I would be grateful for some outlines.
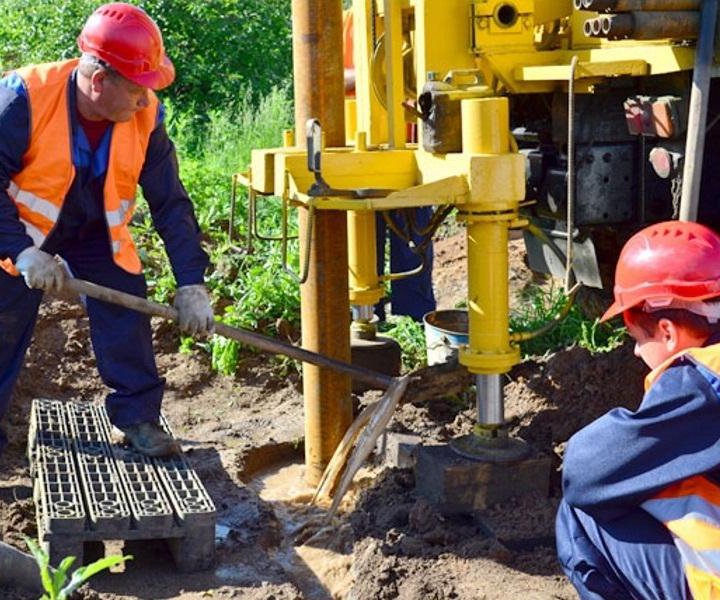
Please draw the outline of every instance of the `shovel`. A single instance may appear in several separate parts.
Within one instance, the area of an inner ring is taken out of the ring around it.
[[[313,500],[337,490],[334,495],[329,517],[335,513],[355,474],[374,447],[377,440],[389,421],[408,383],[408,377],[393,377],[335,359],[247,330],[215,321],[215,333],[264,351],[285,356],[344,374],[373,388],[386,390],[384,396],[374,404],[369,406],[349,428],[324,473]],[[64,289],[143,313],[176,322],[178,318],[177,310],[133,295],[76,278],[67,278]],[[357,440],[354,452],[350,456],[350,451]]]

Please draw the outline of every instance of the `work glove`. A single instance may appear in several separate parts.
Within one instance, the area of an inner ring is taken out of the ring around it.
[[[51,255],[41,250],[34,246],[30,246],[18,254],[14,264],[16,268],[24,278],[26,285],[30,288],[34,288],[41,289],[45,291],[54,291],[59,292],[63,287],[66,276],[66,272],[61,263]]]
[[[191,335],[209,335],[214,333],[214,316],[207,290],[203,284],[179,286],[174,301],[174,306],[178,313],[178,320],[179,326],[182,331]]]

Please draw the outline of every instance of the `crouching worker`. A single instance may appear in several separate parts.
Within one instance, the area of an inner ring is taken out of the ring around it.
[[[720,324],[720,235],[697,223],[669,222],[649,226],[632,237],[623,248],[616,270],[614,303],[602,318],[603,322],[621,313],[629,332],[636,342],[635,352],[650,368],[641,405],[635,412],[622,408],[614,409],[575,434],[568,443],[563,464],[563,497],[556,521],[557,547],[561,565],[583,599],[699,599],[720,598]]]
[[[175,151],[163,124],[163,111],[153,91],[166,87],[174,80],[174,68],[164,51],[160,29],[142,9],[123,2],[100,6],[87,21],[78,38],[81,58],[17,69],[0,81],[0,266],[0,419],[7,411],[14,386],[31,339],[43,291],[62,289],[66,272],[55,257],[61,256],[74,276],[144,298],[147,284],[128,227],[134,210],[137,184],[141,185],[156,228],[164,242],[178,286],[175,301],[181,326],[190,333],[207,333],[212,329],[213,313],[203,281],[208,259],[200,244],[200,233],[190,200],[179,179]],[[149,317],[89,297],[86,304],[97,367],[105,384],[112,390],[105,401],[109,417],[138,451],[154,456],[178,453],[178,444],[157,425],[165,381],[157,373]],[[0,429],[0,453],[7,443],[6,434]]]

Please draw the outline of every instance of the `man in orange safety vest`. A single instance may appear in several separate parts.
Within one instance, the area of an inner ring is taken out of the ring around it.
[[[0,79],[0,309],[0,419],[6,413],[14,386],[31,339],[43,291],[62,290],[67,271],[77,277],[145,298],[147,285],[129,227],[135,208],[137,187],[141,186],[156,228],[164,242],[178,287],[175,300],[181,326],[188,333],[209,334],[213,327],[213,313],[203,279],[208,259],[200,244],[200,233],[191,202],[179,179],[175,152],[164,126],[164,111],[154,92],[173,82],[175,69],[165,53],[161,33],[154,21],[139,7],[119,2],[99,6],[86,21],[78,39],[80,58],[20,68]],[[149,318],[136,312],[89,298],[85,300],[98,372],[111,391],[106,400],[108,416],[138,451],[155,457],[179,452],[178,444],[158,423],[164,384],[156,369]],[[0,453],[8,441],[0,429]]]

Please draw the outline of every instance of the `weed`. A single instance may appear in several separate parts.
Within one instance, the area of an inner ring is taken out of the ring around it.
[[[49,555],[34,541],[25,537],[26,543],[37,563],[40,571],[42,585],[45,592],[40,600],[68,600],[77,589],[93,576],[103,570],[110,568],[133,558],[131,555],[125,556],[107,556],[88,565],[79,567],[69,576],[70,569],[75,560],[75,556],[69,556],[63,559],[57,569],[52,569],[49,565]]]
[[[619,329],[605,323],[599,323],[598,319],[587,319],[578,306],[573,305],[564,319],[548,332],[521,343],[520,345],[523,356],[544,354],[568,346],[577,345],[594,353],[609,352],[622,344],[626,337],[625,329]],[[545,288],[538,286],[531,286],[525,290],[522,304],[510,314],[510,328],[512,332],[535,331],[556,317],[567,303],[567,298],[562,290],[556,287]]]
[[[224,338],[219,338],[212,344],[211,351],[211,362],[213,369],[225,375],[230,375],[234,373],[238,363],[239,353],[239,347],[238,343],[232,340]]]
[[[422,324],[417,322],[410,317],[406,316],[394,316],[390,315],[386,322],[380,324],[379,331],[384,335],[397,341],[401,348],[402,352],[402,364],[403,372],[411,371],[422,367],[427,364],[427,359],[424,328]]]
[[[182,336],[180,340],[179,352],[185,354],[191,354],[193,348],[195,344],[194,338],[186,336]]]

